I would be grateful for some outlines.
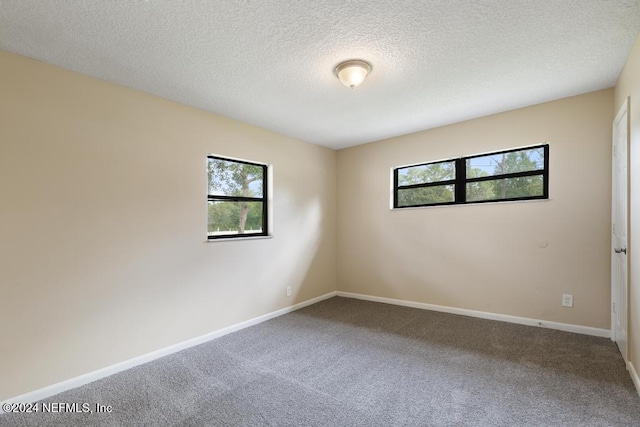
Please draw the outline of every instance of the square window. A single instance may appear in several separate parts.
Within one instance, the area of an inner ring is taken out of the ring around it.
[[[214,156],[207,156],[208,185],[208,239],[230,238],[264,236],[268,236],[268,204],[267,193],[268,165]]]

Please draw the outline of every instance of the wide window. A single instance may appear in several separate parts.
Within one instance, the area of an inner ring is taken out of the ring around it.
[[[267,171],[268,165],[213,156],[207,156],[208,182],[208,239],[230,238],[264,236],[268,235]]]
[[[542,199],[548,199],[548,186],[549,144],[465,157],[443,161],[413,165],[395,168],[393,172],[393,208],[400,208],[440,205]]]

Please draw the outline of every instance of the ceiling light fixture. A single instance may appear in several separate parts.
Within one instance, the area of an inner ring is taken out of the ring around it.
[[[362,83],[367,76],[371,71],[372,68],[370,63],[362,60],[348,60],[339,64],[335,67],[334,72],[337,77],[344,85],[353,89],[355,87]]]

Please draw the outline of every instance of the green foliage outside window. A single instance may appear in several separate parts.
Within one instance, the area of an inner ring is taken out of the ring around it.
[[[265,217],[264,212],[266,200],[265,194],[266,168],[261,165],[209,157],[208,162],[208,186],[209,190],[208,211],[208,231],[210,236],[263,233],[265,229],[264,221]]]
[[[463,184],[456,180],[456,160],[397,168],[396,207],[427,205],[449,203],[456,203],[456,185],[465,185],[464,202],[471,202],[513,199],[540,198],[545,194],[544,184],[545,153],[549,146],[542,146],[532,148],[465,158],[463,164],[466,169]],[[523,174],[527,176],[508,176],[511,174]],[[477,181],[473,178],[488,178]],[[489,178],[496,175],[496,179]]]

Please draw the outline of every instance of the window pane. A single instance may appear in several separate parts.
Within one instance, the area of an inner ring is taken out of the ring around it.
[[[263,232],[263,202],[247,202],[225,201],[208,201],[208,236],[216,236],[234,234],[251,234]]]
[[[535,197],[543,195],[543,175],[535,175],[535,176],[501,179],[477,182],[469,183],[466,186],[466,202],[521,198]]]
[[[535,148],[505,153],[492,154],[480,157],[470,158],[466,160],[466,172],[467,178],[471,178],[521,172],[540,170],[544,170],[544,147]]]
[[[398,185],[401,186],[407,185],[429,183],[455,179],[455,161],[450,162],[445,162],[414,166],[398,169]]]
[[[226,160],[208,158],[208,195],[240,196],[249,197],[263,197],[264,169],[262,166],[242,163]]]
[[[403,189],[398,190],[398,207],[408,206],[425,205],[454,202],[454,185],[443,185],[441,186],[436,186],[419,188]]]

